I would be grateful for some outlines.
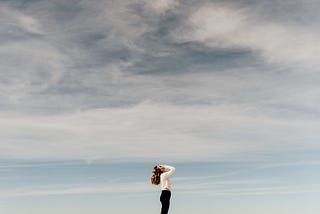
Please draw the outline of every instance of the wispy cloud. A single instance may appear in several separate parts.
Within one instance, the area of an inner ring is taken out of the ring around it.
[[[314,187],[307,187],[309,188],[303,187],[269,187],[265,188],[238,188],[223,190],[193,190],[189,191],[188,193],[198,194],[221,195],[231,196],[252,195],[294,195],[307,193],[319,193],[320,191],[319,189],[315,189]]]
[[[162,14],[163,14],[169,10],[171,10],[178,6],[180,4],[179,0],[159,0],[155,1],[149,2],[151,1],[145,1],[146,3],[146,7],[150,7],[150,9],[151,9],[157,13]]]
[[[212,181],[204,182],[202,179],[196,183],[193,182],[189,183],[176,183],[174,190],[177,195],[186,193],[191,194],[226,195],[268,195],[291,194],[314,193],[318,193],[320,190],[317,186],[303,185],[297,186],[279,185],[277,182],[268,180],[241,180],[219,181],[218,182]],[[42,186],[30,188],[25,188],[6,190],[2,191],[0,197],[9,197],[41,196],[64,195],[93,194],[116,193],[153,193],[154,191],[158,191],[158,188],[152,186],[147,182],[112,183],[107,184],[81,185],[61,186]]]
[[[318,149],[318,144],[312,138],[317,139],[316,133],[317,127],[317,122],[314,123],[267,117],[257,117],[253,115],[247,115],[239,109],[220,107],[182,107],[147,103],[128,108],[104,109],[85,111],[72,114],[51,116],[2,116],[0,122],[3,132],[0,137],[8,140],[1,144],[1,157],[9,158],[90,159],[117,159],[156,160],[163,159],[179,161],[188,160],[205,160],[209,158],[212,160],[240,158],[256,158],[256,154],[266,154],[276,152],[287,152],[289,147],[291,152],[297,152],[300,146],[309,149]],[[310,141],[301,141],[301,136],[310,135]]]
[[[0,170],[4,169],[19,168],[36,168],[40,167],[55,166],[73,166],[78,165],[81,163],[71,162],[58,162],[40,163],[36,162],[36,163],[15,164],[9,163],[11,164],[4,164],[4,163],[0,165]]]
[[[2,192],[1,196],[6,197],[30,196],[40,196],[63,195],[85,194],[108,193],[124,193],[143,192],[152,191],[152,188],[144,183],[136,183],[114,184],[110,184],[102,185],[104,184],[96,185],[89,185],[83,186],[85,185],[70,187],[35,187],[32,189],[22,189],[6,191]]]
[[[289,6],[282,4],[259,2],[249,5],[244,4],[241,8],[237,3],[209,3],[200,5],[194,12],[192,12],[186,21],[185,26],[181,26],[173,35],[178,41],[185,42],[200,42],[213,48],[224,48],[228,49],[239,48],[248,49],[260,56],[268,63],[280,63],[291,66],[301,66],[311,68],[317,65],[318,61],[316,56],[319,55],[319,41],[318,37],[319,33],[313,26],[305,25],[305,23],[291,22],[279,18],[275,19],[265,17],[262,10],[268,10],[273,8],[277,8],[285,14],[290,9],[304,11],[308,6],[312,6],[315,2],[304,4],[296,1]]]
[[[309,161],[305,160],[307,161],[301,161],[289,162],[273,163],[263,164],[257,167],[260,168],[273,168],[286,167],[290,166],[294,167],[299,166],[307,166],[320,165],[320,161]]]
[[[319,193],[320,191],[318,184],[301,184],[289,185],[287,180],[283,180],[276,178],[250,179],[239,179],[222,177],[208,176],[191,176],[189,177],[183,177],[174,179],[177,193],[182,194],[188,193],[189,194],[197,194],[220,195],[225,195],[229,196],[240,195],[283,195],[311,193]],[[236,175],[231,177],[237,177]]]

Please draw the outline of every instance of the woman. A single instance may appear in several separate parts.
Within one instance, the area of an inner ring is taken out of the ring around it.
[[[169,209],[171,193],[171,186],[169,178],[169,176],[173,174],[175,170],[175,167],[174,167],[167,165],[160,164],[160,165],[155,166],[152,171],[151,179],[151,183],[155,185],[159,185],[160,183],[161,189],[161,194],[160,199],[162,206],[161,210],[161,214],[167,214]],[[166,170],[167,168],[167,172]]]

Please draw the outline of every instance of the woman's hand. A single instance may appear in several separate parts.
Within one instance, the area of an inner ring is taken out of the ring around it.
[[[164,164],[160,164],[159,163],[158,168],[160,168],[162,172],[165,172],[165,168]]]

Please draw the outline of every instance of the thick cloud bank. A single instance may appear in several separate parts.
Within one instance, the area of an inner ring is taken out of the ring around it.
[[[168,158],[174,160],[206,160],[244,158],[262,158],[274,155],[286,155],[318,150],[319,130],[319,76],[318,72],[320,47],[318,3],[314,1],[189,1],[167,0],[147,1],[143,0],[105,1],[95,0],[59,1],[32,1],[14,0],[0,2],[0,83],[0,123],[1,133],[0,158],[88,159],[145,160]]]

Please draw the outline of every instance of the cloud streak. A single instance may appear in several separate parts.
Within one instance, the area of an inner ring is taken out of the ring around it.
[[[201,178],[201,182],[199,182],[183,183],[177,184],[175,190],[176,194],[197,194],[220,195],[284,195],[291,195],[308,193],[319,193],[320,190],[315,186],[306,185],[294,186],[279,186],[274,182],[270,183],[270,181],[264,180],[242,180],[222,181],[204,182]],[[114,183],[106,184],[84,185],[76,185],[65,187],[51,187],[53,186],[27,188],[13,189],[2,192],[1,197],[39,197],[59,195],[61,196],[66,195],[91,194],[118,193],[142,193],[153,192],[155,189],[146,182],[130,182],[126,183]],[[190,177],[190,181],[194,180],[195,178]],[[274,185],[271,188],[270,184]]]
[[[83,159],[123,159],[150,160],[165,159],[174,161],[193,160],[204,160],[209,159],[213,160],[233,158],[257,158],[255,154],[267,154],[281,152],[298,152],[301,145],[306,149],[315,150],[319,149],[315,134],[318,126],[318,122],[303,122],[299,120],[288,121],[285,119],[265,117],[258,117],[246,113],[243,109],[231,108],[224,106],[214,108],[201,106],[195,107],[178,107],[170,105],[164,105],[145,103],[128,108],[103,109],[83,111],[73,114],[50,116],[27,117],[15,116],[15,117],[3,115],[0,124],[2,131],[1,138],[9,140],[1,144],[1,156],[5,158],[16,158]],[[309,140],[304,137],[309,135]]]
[[[59,188],[45,187],[40,187],[42,188],[37,187],[33,189],[27,189],[13,190],[2,193],[7,197],[13,197],[36,196],[41,196],[64,195],[86,194],[113,193],[123,193],[146,192],[151,190],[150,186],[145,183],[129,183],[121,184],[99,185],[86,186],[64,187]]]

